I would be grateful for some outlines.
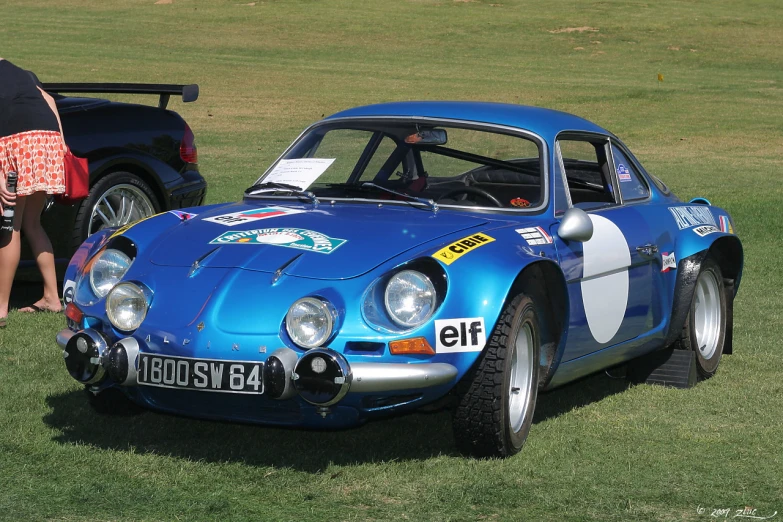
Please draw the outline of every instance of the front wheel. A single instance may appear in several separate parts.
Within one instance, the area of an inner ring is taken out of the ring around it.
[[[518,295],[504,310],[489,339],[488,343],[476,364],[463,379],[457,405],[454,411],[452,424],[456,443],[460,451],[479,457],[508,457],[520,451],[530,430],[538,391],[540,332],[538,319],[533,301],[528,296]]]
[[[72,246],[75,250],[90,235],[104,228],[122,226],[152,216],[158,212],[159,205],[153,192],[146,182],[134,174],[126,172],[113,172],[99,179],[91,188],[89,196],[79,204],[74,227]]]
[[[696,354],[696,364],[699,374],[705,378],[711,377],[717,370],[723,351],[725,339],[727,314],[726,305],[726,298],[721,270],[718,264],[711,258],[706,258],[702,265],[696,283],[690,311],[683,329],[679,343],[679,349],[693,350]]]

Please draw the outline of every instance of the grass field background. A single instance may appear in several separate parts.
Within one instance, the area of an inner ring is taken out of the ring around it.
[[[42,81],[102,81],[199,83],[202,97],[194,104],[171,103],[196,132],[202,172],[210,183],[208,203],[234,200],[306,125],[335,111],[361,104],[407,99],[468,99],[530,104],[565,110],[591,119],[622,137],[649,170],[663,179],[683,200],[702,195],[731,212],[746,252],[745,273],[735,308],[735,354],[723,359],[718,375],[689,391],[630,385],[600,375],[540,396],[534,425],[523,453],[504,461],[476,461],[454,453],[448,413],[416,414],[341,432],[308,432],[206,422],[146,412],[127,416],[99,416],[90,409],[79,386],[66,372],[53,337],[65,320],[58,316],[9,314],[9,327],[0,331],[0,520],[383,519],[432,520],[709,520],[715,509],[757,508],[756,515],[783,519],[783,368],[781,304],[783,121],[783,4],[774,0],[657,1],[377,0],[270,1],[108,0],[3,0],[0,4],[0,55],[37,73]]]

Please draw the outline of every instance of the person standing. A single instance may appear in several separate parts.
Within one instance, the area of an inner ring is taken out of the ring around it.
[[[64,155],[66,150],[59,116],[54,100],[41,87],[35,75],[0,57],[0,202],[4,206],[15,206],[13,232],[0,240],[0,328],[6,325],[11,289],[20,257],[20,230],[24,231],[43,278],[44,289],[43,297],[28,307],[20,308],[20,312],[62,311],[58,293],[53,248],[40,220],[48,195],[65,193]],[[6,184],[8,172],[16,172],[18,176],[16,194],[9,191]]]

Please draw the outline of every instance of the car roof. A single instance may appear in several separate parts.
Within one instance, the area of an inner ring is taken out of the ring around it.
[[[487,123],[514,127],[530,131],[552,141],[559,132],[569,131],[595,132],[607,135],[612,134],[599,126],[583,118],[564,112],[538,107],[499,103],[464,101],[410,101],[377,104],[353,108],[334,114],[325,119],[353,117],[418,117],[443,118],[481,123]]]

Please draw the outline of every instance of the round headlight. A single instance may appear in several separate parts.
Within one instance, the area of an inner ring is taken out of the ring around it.
[[[90,284],[93,291],[99,298],[106,296],[109,292],[121,279],[127,271],[131,264],[131,260],[127,255],[120,251],[115,249],[107,249],[94,261],[90,270]]]
[[[126,331],[132,331],[137,329],[141,324],[146,316],[148,305],[147,297],[142,289],[132,283],[121,283],[112,288],[106,300],[106,310],[108,318],[112,325],[119,330]]]
[[[319,299],[308,297],[297,301],[290,307],[286,317],[286,329],[293,342],[299,346],[308,349],[320,346],[329,339],[333,329],[335,316],[334,308],[328,303]]]
[[[436,291],[430,279],[422,273],[411,270],[404,270],[394,275],[389,281],[386,287],[384,299],[387,312],[393,321],[403,327],[412,328],[420,325],[430,318],[435,309],[436,303]]]

